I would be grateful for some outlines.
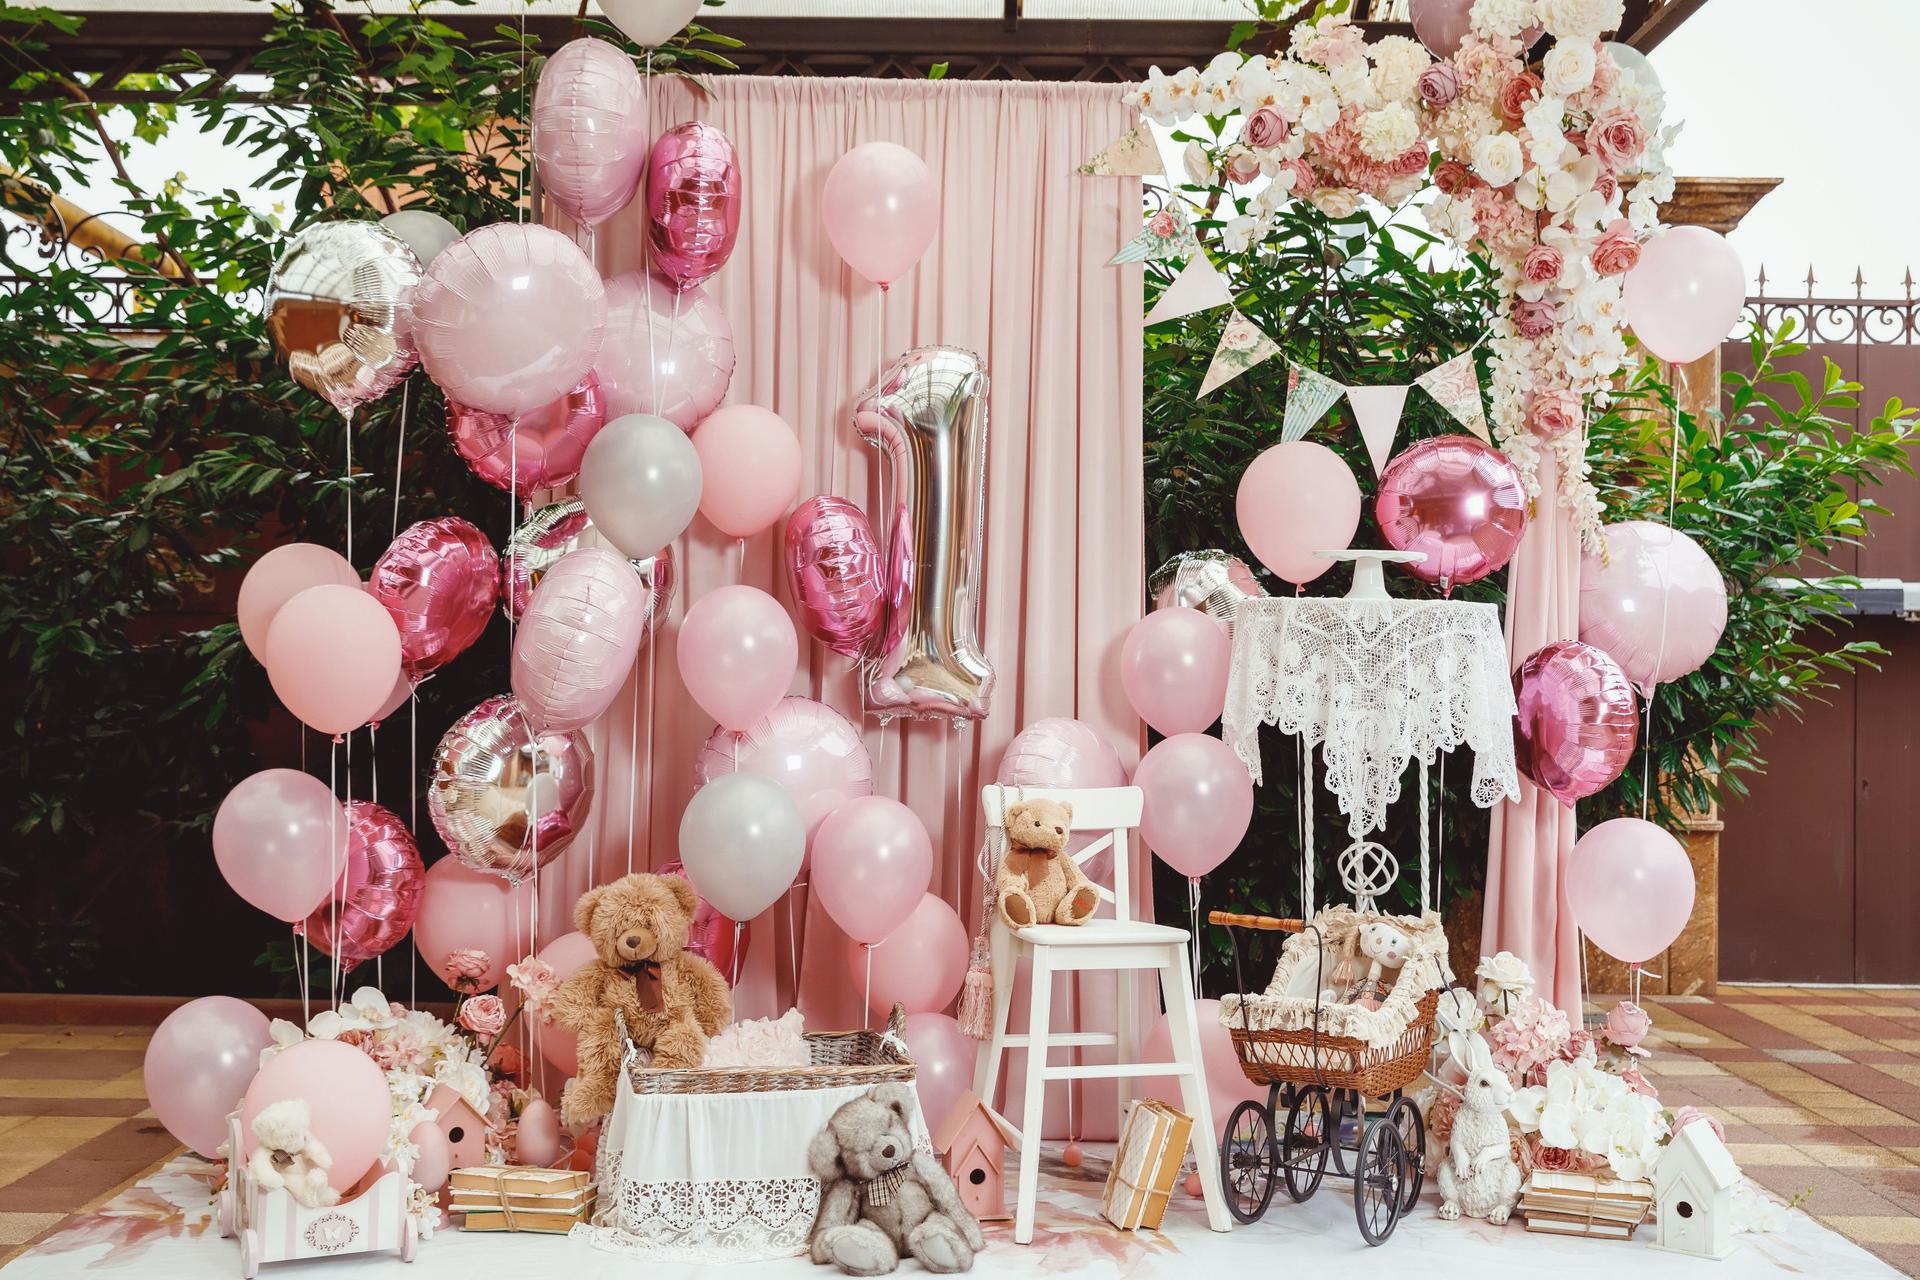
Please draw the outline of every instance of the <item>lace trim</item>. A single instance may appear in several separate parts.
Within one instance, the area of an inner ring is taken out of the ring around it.
[[[764,1260],[804,1253],[819,1204],[820,1183],[811,1177],[762,1179],[726,1179],[706,1181],[623,1181],[612,1196],[604,1183],[591,1225],[579,1224],[569,1234],[606,1250],[641,1253],[664,1260],[739,1262]]]

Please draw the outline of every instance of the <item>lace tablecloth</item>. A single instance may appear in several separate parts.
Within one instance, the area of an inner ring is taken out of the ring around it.
[[[1243,601],[1238,608],[1222,736],[1247,765],[1256,783],[1262,779],[1257,728],[1268,723],[1323,748],[1326,787],[1336,798],[1354,839],[1382,826],[1410,762],[1433,763],[1437,753],[1465,744],[1475,752],[1471,799],[1482,808],[1519,795],[1511,726],[1516,709],[1498,611],[1492,604],[1413,600],[1363,601],[1314,597],[1277,597]]]

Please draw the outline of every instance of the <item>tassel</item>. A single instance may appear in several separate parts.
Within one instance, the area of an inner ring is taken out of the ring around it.
[[[990,1036],[994,977],[989,963],[971,965],[965,977],[957,1018],[961,1032],[971,1038],[982,1041]]]

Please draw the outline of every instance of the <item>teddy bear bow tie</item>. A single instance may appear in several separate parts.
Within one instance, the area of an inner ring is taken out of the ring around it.
[[[636,997],[641,1009],[648,1012],[661,1012],[665,1006],[661,987],[661,963],[655,960],[644,960],[627,967],[634,981]]]

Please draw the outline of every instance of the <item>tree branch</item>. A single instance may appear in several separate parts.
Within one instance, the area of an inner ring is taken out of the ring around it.
[[[99,139],[118,177],[127,188],[137,193],[142,190],[132,178],[125,164],[123,151],[106,126],[97,106],[85,88],[67,76],[55,74],[55,81],[78,106]],[[171,244],[164,231],[155,230],[156,245],[174,266],[182,279],[197,287],[201,281]]]

